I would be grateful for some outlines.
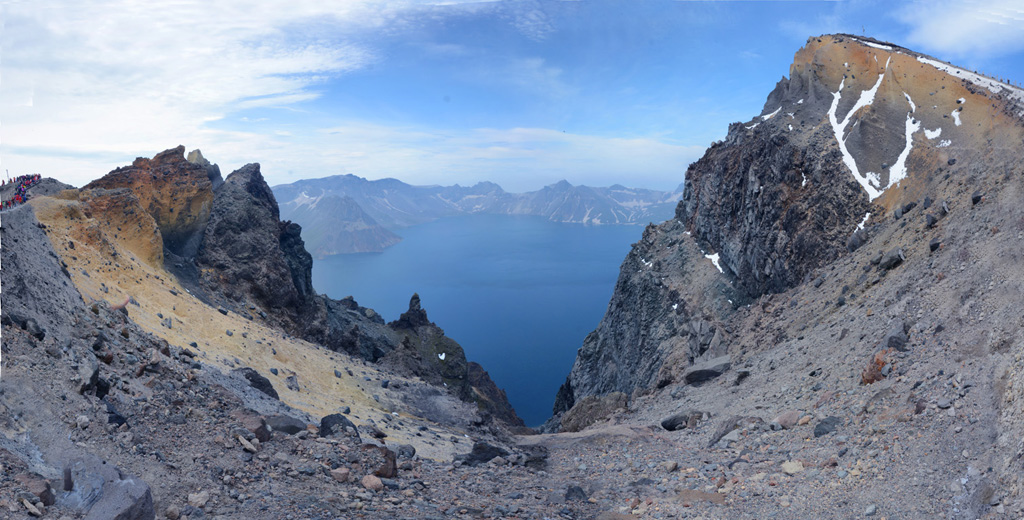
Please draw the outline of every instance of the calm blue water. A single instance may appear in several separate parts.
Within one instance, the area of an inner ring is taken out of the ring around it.
[[[585,336],[596,327],[606,310],[622,260],[643,231],[640,226],[589,226],[553,223],[539,217],[479,215],[447,218],[399,231],[404,240],[382,253],[336,256],[314,262],[313,281],[316,290],[338,299],[352,294],[359,304],[374,309],[390,322],[407,309],[410,296],[417,291],[429,318],[464,347],[468,360],[479,362],[506,393],[513,406],[528,425],[537,426],[550,416],[556,390],[566,377]]]

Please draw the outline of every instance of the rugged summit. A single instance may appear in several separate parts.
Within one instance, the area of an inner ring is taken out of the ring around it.
[[[156,155],[151,159],[138,157],[131,166],[118,168],[105,176],[86,185],[83,189],[102,188],[130,188],[142,205],[155,219],[163,237],[165,247],[174,253],[184,256],[193,256],[198,245],[198,238],[209,217],[213,200],[213,182],[219,181],[219,173],[212,178],[205,167],[185,161],[183,145]]]
[[[909,516],[980,516],[1016,503],[1022,488],[1018,473],[1019,405],[1016,398],[1024,321],[1007,307],[1020,298],[1024,213],[1015,201],[1024,190],[1024,91],[892,44],[846,34],[810,38],[754,120],[730,125],[728,135],[688,169],[675,219],[647,229],[626,258],[605,318],[586,339],[555,403],[551,429],[570,410],[574,421],[618,391],[630,396],[630,418],[708,438],[708,456],[725,445],[755,449],[770,445],[796,450],[779,462],[786,475],[796,475],[814,458],[819,469],[838,462],[839,479],[865,466],[863,452],[845,461],[846,447],[826,437],[838,427],[843,439],[863,439],[873,431],[885,450],[899,437],[899,452],[920,462],[876,463],[886,480],[933,482],[921,477],[933,466],[959,478],[946,507],[929,503],[924,488],[905,488],[901,500]],[[813,441],[790,445],[785,432],[809,421],[814,427]],[[847,500],[841,492],[810,498],[795,488],[800,499],[787,495],[783,508],[802,500]],[[817,517],[811,508],[800,506],[792,517]],[[743,479],[747,472],[731,466],[725,477]],[[872,495],[874,487],[862,484],[860,497]]]

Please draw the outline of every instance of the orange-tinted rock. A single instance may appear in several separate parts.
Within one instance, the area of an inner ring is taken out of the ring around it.
[[[135,195],[144,209],[154,218],[162,234],[164,246],[174,253],[189,257],[194,254],[210,214],[213,198],[212,183],[205,166],[188,162],[185,158],[183,145],[157,154],[151,159],[137,158],[131,166],[118,168],[84,188],[129,188]]]

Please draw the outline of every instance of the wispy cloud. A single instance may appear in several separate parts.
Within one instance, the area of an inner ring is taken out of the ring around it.
[[[48,159],[42,150],[63,150],[62,156],[106,156],[151,153],[155,142],[167,147],[180,142],[192,143],[223,135],[209,130],[206,125],[244,108],[290,105],[318,97],[317,87],[328,77],[359,69],[376,60],[371,49],[356,42],[304,39],[281,28],[309,21],[371,26],[387,14],[372,2],[347,2],[340,6],[298,0],[285,3],[234,1],[218,2],[215,7],[203,2],[166,3],[77,1],[50,8],[34,2],[0,4],[0,43],[4,51],[0,68],[0,166],[16,171],[58,170],[49,172],[79,184],[104,172],[82,170],[97,166],[84,160],[77,168],[64,159]]]
[[[946,0],[942,1],[915,2],[898,11],[896,16],[910,27],[908,43],[956,57],[978,54],[999,56],[1024,49],[1024,5],[1018,0]]]

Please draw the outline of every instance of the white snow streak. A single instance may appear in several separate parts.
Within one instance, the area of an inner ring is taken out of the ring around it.
[[[940,136],[943,129],[939,128],[935,130],[924,129],[924,133],[925,131],[925,136],[929,139],[934,139]]]
[[[866,213],[863,219],[859,225],[858,224],[858,229],[864,229],[864,227],[869,219],[871,214],[869,211],[868,213]]]
[[[751,130],[752,130],[757,127],[760,123],[754,123],[753,125],[747,126],[746,125],[746,129]]]
[[[905,91],[904,93],[905,97],[910,105],[911,107],[911,112],[916,112],[916,106],[909,95]]]
[[[439,360],[444,361],[446,357],[446,353],[439,353],[438,356]]]
[[[833,95],[834,99],[828,112],[829,120],[833,128],[844,162],[867,193],[870,201],[876,199],[884,190],[879,191],[880,181],[877,173],[867,172],[861,174],[854,159],[847,148],[845,141],[845,131],[852,117],[859,109],[872,103],[875,95],[884,77],[884,71],[871,89],[862,91],[858,100],[840,124],[836,114],[845,80],[842,80],[838,90]]]
[[[951,146],[951,140],[946,139],[948,140],[942,140],[939,145],[937,145],[938,148],[947,147]]]
[[[871,42],[866,41],[858,40],[860,44],[861,43],[867,46],[884,50],[891,51],[894,49],[889,46],[878,44]]]
[[[958,110],[955,110],[951,112],[951,116],[952,116],[955,122],[956,126],[961,126],[962,124],[961,120],[960,119],[960,114]]]
[[[765,121],[773,117],[780,111],[782,107],[781,106],[771,113],[763,116],[761,116],[762,121]]]
[[[803,104],[804,100],[805,99],[802,99],[798,100],[796,104]]]
[[[804,172],[801,172],[802,180],[801,187],[802,187],[806,186],[807,182],[807,178]]]
[[[901,152],[890,171],[888,186],[898,185],[900,181],[907,176],[906,163],[912,148],[913,134],[921,128],[921,122],[917,121],[908,112],[905,127],[905,136],[906,142],[905,147]]]
[[[720,272],[724,274],[724,272],[720,265],[719,260],[719,253],[713,254],[705,254],[705,257],[709,259]]]

